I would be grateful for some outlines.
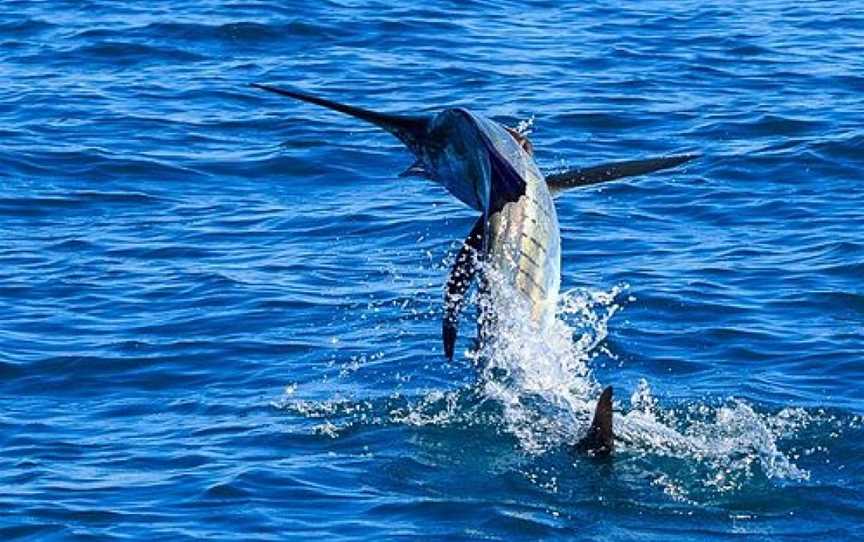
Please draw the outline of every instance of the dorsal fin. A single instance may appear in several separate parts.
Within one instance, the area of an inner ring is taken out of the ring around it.
[[[614,449],[614,441],[612,400],[613,390],[612,386],[608,386],[602,393],[597,403],[592,423],[585,436],[575,446],[575,450],[597,457],[610,455]]]
[[[549,189],[555,194],[567,189],[587,186],[615,180],[621,178],[648,174],[657,171],[674,167],[696,158],[698,154],[691,154],[649,159],[616,162],[585,168],[579,168],[560,173],[548,175],[546,179]]]
[[[463,243],[461,248],[457,255],[449,275],[445,291],[444,308],[444,316],[442,324],[442,336],[445,355],[449,360],[453,359],[455,344],[458,333],[458,322],[464,303],[464,297],[477,271],[477,258],[482,252],[486,220],[482,215],[477,221]]]

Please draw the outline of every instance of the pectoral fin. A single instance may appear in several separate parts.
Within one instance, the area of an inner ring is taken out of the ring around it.
[[[444,303],[444,314],[442,326],[442,335],[445,355],[449,360],[453,359],[455,344],[458,333],[458,322],[464,303],[464,298],[477,272],[478,255],[482,254],[484,243],[486,227],[486,219],[482,215],[477,221],[465,240],[457,255],[449,275],[446,287]]]
[[[671,168],[697,158],[697,154],[682,155],[642,160],[636,160],[610,163],[586,168],[580,168],[547,176],[546,179],[549,189],[555,194],[567,189],[592,185],[627,177],[643,175],[665,169]]]

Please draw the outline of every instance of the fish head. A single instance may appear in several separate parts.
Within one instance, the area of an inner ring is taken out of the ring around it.
[[[415,157],[415,163],[400,176],[421,176],[440,184],[459,200],[476,209],[487,213],[495,193],[518,192],[521,180],[526,160],[533,165],[530,142],[517,132],[481,115],[459,108],[446,109],[435,115],[424,116],[387,114],[343,104],[301,92],[266,85],[252,84],[257,88],[331,109],[379,126],[399,139]],[[495,184],[502,176],[504,188],[496,190]]]
[[[429,178],[442,185],[456,197],[470,206],[485,213],[507,201],[513,201],[524,194],[526,175],[541,176],[532,157],[533,148],[527,138],[515,131],[489,118],[462,108],[451,108],[443,111],[434,117],[419,148],[419,167]]]
[[[486,141],[481,131],[471,114],[461,108],[445,109],[431,119],[428,128],[415,153],[417,160],[412,169],[421,175],[441,185],[456,198],[473,208],[482,210],[488,207],[491,188],[491,168]]]
[[[512,201],[524,193],[525,175],[531,173],[539,176],[532,155],[533,147],[527,139],[516,131],[486,117],[463,108],[451,108],[443,111],[432,118],[424,135],[416,149],[417,162],[408,170],[412,173],[424,176],[445,187],[451,194],[471,207],[486,213],[503,201]]]

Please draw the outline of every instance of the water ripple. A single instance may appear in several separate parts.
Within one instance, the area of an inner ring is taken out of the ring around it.
[[[83,2],[5,2],[0,9],[0,288],[0,498],[2,539],[284,538],[286,533],[318,538],[607,539],[859,538],[864,486],[860,352],[864,351],[864,221],[861,38],[864,19],[843,3],[708,5],[657,0],[617,5],[470,1],[431,4],[249,1],[133,4],[90,0]],[[481,110],[510,125],[530,120],[538,161],[545,170],[696,150],[704,157],[675,172],[565,194],[557,200],[563,239],[562,333],[546,337],[511,331],[496,362],[514,379],[495,388],[471,363],[472,314],[466,314],[456,363],[440,360],[440,291],[455,249],[476,217],[425,180],[396,177],[411,161],[392,137],[338,115],[257,92],[248,83],[269,80],[386,112],[430,112],[451,104]],[[568,445],[584,430],[599,385],[614,384],[621,453],[608,465],[569,455]]]

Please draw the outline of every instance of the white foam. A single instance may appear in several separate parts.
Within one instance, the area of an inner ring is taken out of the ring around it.
[[[484,396],[499,403],[503,410],[502,424],[518,441],[525,452],[534,455],[569,446],[583,434],[589,424],[600,388],[591,371],[591,360],[601,351],[610,320],[623,306],[618,302],[628,285],[616,286],[607,291],[582,289],[562,294],[558,316],[553,324],[543,328],[532,322],[528,305],[524,297],[497,283],[494,302],[497,314],[491,338],[474,357],[482,367],[481,379]],[[784,435],[813,421],[813,417],[800,409],[773,414],[761,414],[746,402],[734,399],[719,407],[696,401],[680,412],[663,408],[652,394],[648,381],[642,380],[630,394],[629,408],[617,400],[615,419],[618,454],[671,457],[697,463],[697,470],[704,471],[703,484],[724,492],[738,488],[757,471],[769,479],[804,481],[811,475],[794,464],[791,453],[782,451],[778,443]],[[661,473],[659,478],[667,481],[670,494],[684,495],[687,487],[680,487],[670,474]]]
[[[435,390],[416,399],[397,395],[382,401],[327,400],[318,402],[299,399],[296,386],[276,405],[320,422],[312,431],[337,439],[342,430],[359,425],[403,424],[418,427],[476,423],[489,424],[514,436],[521,451],[530,457],[567,450],[587,429],[601,387],[591,371],[592,360],[601,353],[611,320],[630,297],[627,284],[605,290],[577,289],[561,294],[557,316],[551,324],[541,328],[531,320],[527,299],[502,287],[494,288],[496,315],[490,340],[470,356],[479,368],[479,381],[475,389]],[[761,413],[746,401],[731,399],[722,404],[709,404],[700,399],[678,407],[666,407],[653,396],[648,380],[643,380],[631,391],[622,393],[619,385],[615,407],[616,461],[649,460],[653,482],[675,499],[688,502],[693,493],[704,491],[727,492],[740,487],[758,474],[772,480],[805,481],[811,474],[794,463],[795,455],[781,446],[781,441],[819,419],[819,415],[799,409],[786,409],[776,414]],[[355,371],[362,371],[367,356],[349,359],[339,378],[350,378]],[[480,403],[494,404],[496,414],[479,419]],[[654,461],[650,458],[674,459],[674,468],[666,461]]]

